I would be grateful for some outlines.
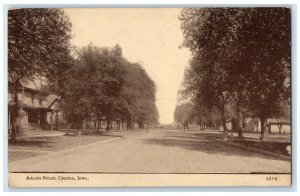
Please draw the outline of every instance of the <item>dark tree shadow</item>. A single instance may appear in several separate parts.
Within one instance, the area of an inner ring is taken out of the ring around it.
[[[169,132],[171,133],[166,133],[163,137],[159,138],[145,139],[144,142],[148,144],[168,146],[171,147],[179,147],[183,148],[187,150],[198,151],[204,152],[210,154],[218,154],[232,156],[255,157],[275,160],[279,160],[290,161],[288,157],[277,156],[266,153],[254,151],[240,147],[231,145],[226,143],[222,141],[222,136],[217,134],[201,133],[187,133],[181,132]],[[242,146],[246,146],[263,150],[287,156],[287,152],[283,152],[288,143],[274,143],[276,142],[269,143],[258,141],[239,141],[234,143],[244,144]],[[246,142],[245,144],[242,143]]]
[[[96,136],[112,137],[123,137],[124,133],[123,131],[118,131],[112,130],[108,131],[104,130],[96,131],[98,130],[93,130],[91,131],[84,131],[86,132],[82,131],[81,133],[81,136],[94,136],[98,137]],[[70,131],[68,136],[69,137],[78,137],[78,131]]]
[[[10,147],[38,147],[42,148],[43,147],[47,147],[51,146],[52,142],[53,143],[55,142],[50,140],[52,139],[48,138],[47,139],[46,141],[45,138],[39,138],[37,139],[28,139],[16,140],[16,141],[12,143],[10,142],[8,143]]]

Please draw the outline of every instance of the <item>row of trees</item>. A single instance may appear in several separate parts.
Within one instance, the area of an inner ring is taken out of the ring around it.
[[[126,122],[126,128],[132,128],[134,123],[138,123],[139,127],[143,127],[146,125],[153,125],[157,123],[158,119],[158,112],[155,105],[155,96],[156,88],[154,83],[145,71],[140,64],[127,61],[122,55],[122,49],[117,45],[112,48],[103,48],[91,45],[82,48],[77,51],[73,66],[69,69],[65,70],[63,74],[65,76],[60,85],[61,91],[62,101],[61,105],[69,123],[80,125],[85,122],[93,116],[99,121],[105,117],[107,124],[107,130],[110,129],[112,121],[116,122],[121,126]]]
[[[184,124],[182,123],[187,122],[190,124],[194,124],[205,125],[209,127],[213,127],[217,128],[217,127],[220,123],[220,116],[217,109],[215,108],[210,109],[212,110],[207,110],[207,108],[205,108],[197,104],[190,102],[185,102],[187,103],[182,103],[177,105],[174,112],[174,120],[178,123]]]
[[[274,117],[279,117],[290,102],[290,53],[291,49],[290,40],[291,36],[290,25],[290,10],[286,8],[205,8],[197,9],[191,8],[183,10],[180,17],[182,30],[184,35],[184,41],[183,45],[189,48],[192,54],[192,58],[190,62],[190,67],[186,70],[183,85],[184,87],[181,92],[182,97],[192,102],[197,108],[200,118],[204,118],[208,114],[212,112],[219,114],[221,122],[224,128],[224,133],[226,133],[226,121],[230,116],[237,125],[237,130],[241,137],[241,120],[247,115],[257,116],[261,122],[262,126],[261,134],[265,131],[267,118]]]
[[[197,115],[195,115],[196,113],[195,106],[190,103],[185,103],[183,104],[177,105],[174,112],[174,120],[179,123],[183,124],[186,120],[187,121],[190,123],[197,123]]]
[[[141,65],[127,61],[122,55],[122,49],[117,45],[112,48],[102,48],[91,45],[78,49],[74,49],[70,43],[72,26],[68,18],[61,9],[15,9],[8,12],[8,80],[13,83],[14,94],[13,111],[11,117],[13,124],[11,132],[11,140],[15,140],[17,126],[16,126],[21,106],[18,100],[17,91],[23,81],[34,80],[38,77],[48,80],[48,89],[61,97],[61,106],[69,123],[81,126],[91,114],[100,118],[105,117],[108,122],[113,120],[126,121],[129,128],[131,127],[133,122],[138,122],[141,127],[146,123],[151,124],[157,123],[158,119],[158,113],[155,103],[155,94],[156,88],[154,83],[141,66]]]

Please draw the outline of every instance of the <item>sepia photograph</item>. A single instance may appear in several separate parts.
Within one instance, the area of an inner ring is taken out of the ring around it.
[[[149,187],[240,186],[291,186],[292,133],[291,64],[291,9],[287,7],[195,7],[165,8],[10,8],[7,13],[7,68],[7,94],[8,187]]]

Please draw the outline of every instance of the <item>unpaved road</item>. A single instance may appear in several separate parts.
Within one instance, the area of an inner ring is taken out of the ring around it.
[[[290,161],[281,159],[277,157],[264,155],[251,151],[233,146],[207,138],[199,132],[178,130],[156,129],[139,134],[104,143],[100,142],[85,146],[65,152],[57,152],[23,160],[9,163],[9,172],[93,172],[116,173],[249,173],[253,172],[266,173],[290,173]]]

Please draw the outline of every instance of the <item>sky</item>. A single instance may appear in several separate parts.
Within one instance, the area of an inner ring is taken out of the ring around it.
[[[81,47],[92,43],[97,46],[103,47],[111,47],[117,44],[121,46],[124,57],[133,62],[140,62],[144,68],[155,83],[157,88],[156,97],[156,105],[158,109],[161,123],[170,123],[174,121],[173,116],[177,101],[178,96],[177,92],[182,82],[185,68],[188,64],[190,55],[188,49],[179,47],[183,41],[183,35],[180,26],[179,16],[182,9],[174,8],[100,8],[96,9],[88,8],[84,9],[73,8],[64,9],[72,24],[72,44]]]

